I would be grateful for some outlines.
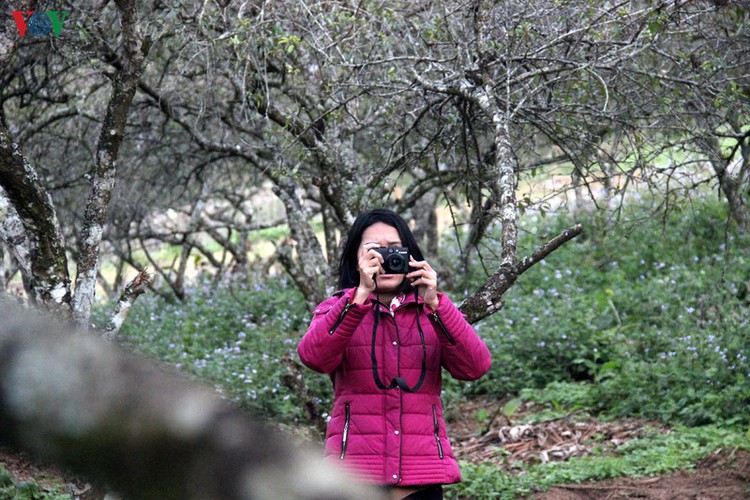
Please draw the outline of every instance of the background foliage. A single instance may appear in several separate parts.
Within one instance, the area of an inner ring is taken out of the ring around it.
[[[602,418],[638,417],[682,427],[673,437],[652,437],[618,450],[618,457],[585,459],[533,469],[518,477],[498,474],[496,469],[465,464],[465,482],[454,491],[473,497],[477,491],[524,491],[563,481],[579,481],[628,474],[650,474],[684,467],[718,446],[747,444],[748,414],[737,410],[750,405],[748,314],[750,267],[744,250],[750,241],[727,221],[726,206],[708,194],[671,211],[665,219],[643,218],[649,207],[647,199],[622,212],[616,221],[596,212],[581,212],[574,216],[585,223],[586,235],[569,243],[523,277],[507,296],[506,308],[475,326],[494,356],[490,373],[475,383],[457,382],[446,375],[444,394],[447,408],[455,408],[469,396],[499,399],[512,395],[544,405],[551,416],[582,410]],[[124,343],[211,383],[227,397],[283,426],[297,428],[309,425],[294,395],[279,379],[286,369],[279,359],[296,355],[296,342],[305,330],[310,317],[289,279],[266,279],[256,274],[246,281],[196,282],[184,302],[174,302],[152,294],[137,304],[123,332]],[[529,249],[569,222],[571,215],[529,213],[523,244]],[[473,261],[466,282],[461,282],[461,263],[454,260],[457,267],[440,270],[453,281],[451,296],[460,301],[462,289],[484,279],[481,264]],[[306,381],[325,408],[331,401],[329,379],[307,370]],[[440,250],[452,254],[448,246]]]

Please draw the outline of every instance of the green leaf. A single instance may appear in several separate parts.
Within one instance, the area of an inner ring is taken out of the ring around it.
[[[489,414],[487,410],[484,408],[480,408],[476,413],[475,417],[476,421],[482,423],[486,422],[489,418]]]
[[[649,32],[653,35],[658,33],[662,31],[664,27],[663,23],[660,20],[656,19],[656,20],[649,22],[648,25]]]
[[[518,409],[521,405],[523,401],[519,398],[515,398],[505,403],[503,407],[502,412],[505,417],[510,418]]]

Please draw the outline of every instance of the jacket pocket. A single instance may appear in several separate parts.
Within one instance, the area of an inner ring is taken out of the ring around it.
[[[329,331],[329,335],[332,335],[338,327],[343,321],[345,316],[354,304],[349,302],[347,298],[347,303],[334,324]]]
[[[444,457],[443,450],[439,435],[439,423],[437,414],[436,405],[433,405],[432,407],[434,427],[434,434],[437,446],[438,454],[441,461]]]
[[[345,457],[348,438],[349,430],[351,415],[350,405],[348,402],[345,406],[345,421],[343,430],[342,435],[342,443],[341,447],[340,460],[343,460]]]
[[[437,311],[428,315],[432,318],[442,331],[451,345],[455,345],[456,342],[452,335],[448,332],[439,315]]]

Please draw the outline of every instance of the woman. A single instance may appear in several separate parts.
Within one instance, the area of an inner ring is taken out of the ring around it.
[[[441,365],[457,380],[475,380],[490,370],[490,356],[487,348],[448,297],[438,291],[437,274],[424,258],[406,222],[391,210],[376,209],[358,217],[349,232],[340,262],[340,290],[315,309],[311,325],[298,346],[300,358],[310,369],[331,375],[335,395],[326,437],[325,454],[329,459],[340,461],[365,480],[388,488],[391,498],[429,499],[442,497],[442,485],[461,481],[460,473],[447,438],[441,403]],[[410,256],[407,274],[384,274],[384,256],[376,250],[386,247],[407,247]]]

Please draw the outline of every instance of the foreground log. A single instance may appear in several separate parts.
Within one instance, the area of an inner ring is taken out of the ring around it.
[[[233,408],[208,389],[188,382],[87,333],[76,332],[36,317],[28,311],[0,306],[0,443],[31,452],[41,459],[53,461],[119,492],[126,498],[192,498],[209,499],[256,498],[313,499],[376,498],[375,493],[358,484],[340,471],[320,462],[316,456],[291,445],[288,440]]]

